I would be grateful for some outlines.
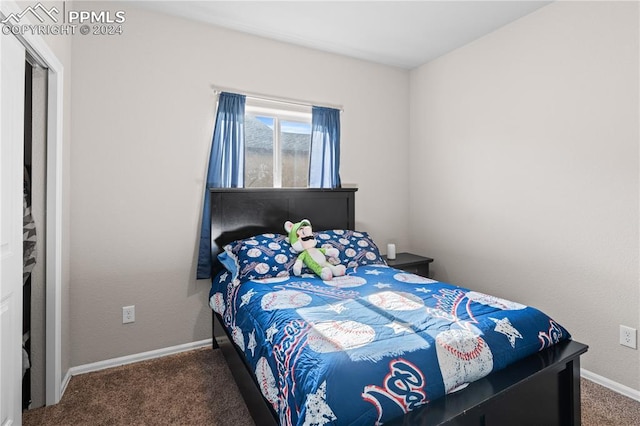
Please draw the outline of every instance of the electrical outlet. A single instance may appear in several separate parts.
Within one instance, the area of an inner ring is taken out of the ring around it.
[[[633,328],[622,325],[620,325],[620,344],[637,350],[637,330]]]
[[[123,324],[136,322],[135,321],[135,307],[133,304],[132,306],[128,306],[122,307],[122,322]]]

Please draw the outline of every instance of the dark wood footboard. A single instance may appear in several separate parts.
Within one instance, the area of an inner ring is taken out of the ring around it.
[[[581,422],[580,381],[580,356],[588,350],[587,346],[574,341],[566,341],[539,352],[473,383],[463,390],[446,396],[387,424],[392,426],[407,425],[433,426],[438,425],[475,426],[504,425],[532,426],[571,425],[579,426]]]

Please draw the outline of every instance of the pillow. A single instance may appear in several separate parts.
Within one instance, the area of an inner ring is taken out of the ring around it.
[[[376,245],[366,232],[362,232],[347,230],[331,230],[327,231],[320,231],[315,233],[318,243],[317,247],[333,247],[339,250],[339,263],[349,268],[371,264],[386,264],[382,258]]]
[[[268,233],[258,235],[250,238],[236,241],[225,246],[223,252],[217,256],[220,261],[238,280],[251,279],[260,279],[287,276],[297,257],[292,251],[285,235]]]
[[[218,255],[219,260],[227,270],[231,272],[234,279],[245,280],[261,279],[288,276],[292,274],[291,270],[299,254],[294,253],[286,235],[266,233],[249,238],[235,241],[225,246],[223,252]],[[332,263],[339,263],[348,268],[370,264],[385,264],[376,245],[366,232],[360,232],[348,230],[329,230],[316,232],[315,235],[318,242],[317,247],[333,247],[339,250],[339,259],[328,259]],[[302,273],[312,273],[308,268],[304,267]]]

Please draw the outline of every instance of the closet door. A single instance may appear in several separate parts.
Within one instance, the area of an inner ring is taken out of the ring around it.
[[[0,40],[0,243],[0,425],[21,425],[22,342],[22,254],[23,186],[24,83],[25,50],[23,46],[13,35],[1,34]]]

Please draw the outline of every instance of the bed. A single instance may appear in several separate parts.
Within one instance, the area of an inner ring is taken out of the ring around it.
[[[213,345],[222,352],[256,424],[511,425],[580,425],[580,357],[588,347],[573,340],[563,327],[534,308],[390,268],[380,259],[374,241],[365,233],[355,231],[355,189],[211,189],[211,230],[214,271],[210,301],[213,312]],[[339,261],[347,267],[347,275],[324,282],[308,271],[301,278],[287,276],[293,257],[272,260],[288,253],[283,222],[311,218],[318,242],[341,249]],[[356,317],[342,317],[347,312]]]

